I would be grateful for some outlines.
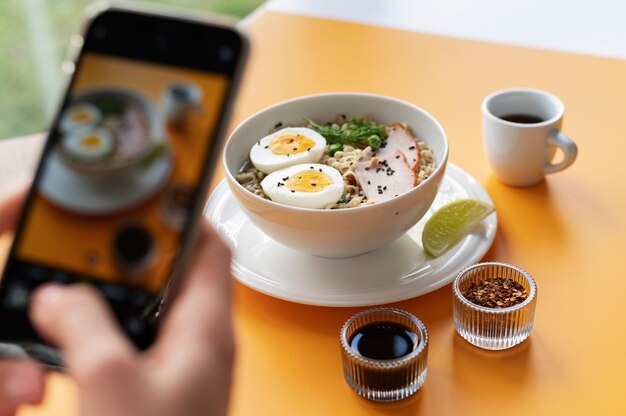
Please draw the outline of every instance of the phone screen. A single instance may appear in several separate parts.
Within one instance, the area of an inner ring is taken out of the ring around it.
[[[141,62],[93,53],[85,53],[68,100],[60,115],[58,126],[51,138],[52,143],[13,256],[26,268],[45,266],[68,275],[72,280],[86,277],[115,285],[131,286],[155,293],[162,290],[168,279],[188,214],[204,169],[204,162],[228,82],[226,76]]]
[[[84,282],[95,285],[112,304],[120,319],[139,318],[164,289],[173,271],[193,211],[204,199],[207,164],[216,154],[216,133],[223,119],[225,105],[231,90],[232,74],[188,59],[193,65],[177,65],[176,50],[160,60],[156,45],[153,55],[137,53],[120,40],[120,54],[110,42],[91,49],[87,43],[80,56],[68,92],[51,131],[33,187],[24,211],[5,272],[0,293],[0,308],[5,312],[0,327],[10,327],[18,338],[32,338],[31,330],[13,330],[19,323],[10,321],[11,312],[25,318],[29,296],[37,285],[49,281],[64,283]],[[155,38],[174,42],[174,37]],[[192,55],[182,55],[182,61]]]

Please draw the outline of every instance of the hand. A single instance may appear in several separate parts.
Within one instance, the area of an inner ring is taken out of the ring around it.
[[[81,415],[155,416],[222,415],[226,413],[230,387],[234,348],[231,320],[230,252],[213,229],[203,221],[185,279],[176,298],[164,318],[156,343],[143,353],[136,350],[121,331],[104,301],[96,291],[84,285],[68,286],[47,285],[34,292],[30,305],[30,316],[40,334],[63,350],[68,373],[78,384]],[[12,414],[17,403],[37,403],[41,398],[43,382],[43,372],[32,362],[0,362],[0,380],[4,380],[3,374],[15,381],[30,378],[31,390],[18,397],[0,382],[0,416]],[[13,229],[21,201],[20,197],[13,197],[0,206],[0,231]]]

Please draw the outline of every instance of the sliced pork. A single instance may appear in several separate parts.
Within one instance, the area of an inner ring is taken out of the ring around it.
[[[358,163],[355,172],[365,195],[369,202],[380,202],[391,199],[408,191],[415,187],[417,182],[417,177],[415,172],[409,165],[404,154],[400,150],[396,149],[383,157],[376,156],[366,161]]]
[[[374,156],[381,158],[387,158],[392,153],[397,150],[401,151],[405,157],[409,166],[412,170],[417,171],[420,163],[420,155],[415,138],[411,135],[410,131],[401,124],[397,123],[393,123],[392,129],[387,138],[383,143]]]

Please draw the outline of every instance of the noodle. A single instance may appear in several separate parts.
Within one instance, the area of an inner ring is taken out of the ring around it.
[[[359,162],[363,160],[369,160],[372,156],[373,151],[369,146],[363,149],[353,147],[345,144],[342,150],[336,151],[332,157],[330,153],[330,148],[328,144],[319,163],[331,166],[341,173],[344,181],[344,192],[340,200],[325,207],[325,209],[337,209],[352,208],[368,204],[367,198],[364,194],[354,170]],[[264,193],[261,182],[266,175],[257,170],[248,160],[235,178],[245,189],[265,199],[271,199]],[[420,165],[417,171],[417,186],[431,175],[435,169],[435,160],[431,150],[425,142],[416,139],[416,143],[420,153]]]

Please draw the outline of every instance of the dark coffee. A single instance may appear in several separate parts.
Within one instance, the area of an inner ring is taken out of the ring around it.
[[[518,114],[511,114],[498,117],[503,120],[515,123],[524,124],[534,124],[544,122],[545,120],[539,117],[532,115],[526,114],[522,114],[516,113]]]
[[[363,356],[368,358],[384,360],[400,358],[408,354],[413,351],[418,340],[417,334],[406,327],[402,325],[390,322],[382,322],[364,326],[355,332],[350,341],[351,348],[357,351]]]

